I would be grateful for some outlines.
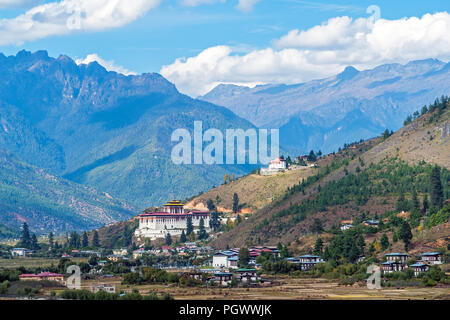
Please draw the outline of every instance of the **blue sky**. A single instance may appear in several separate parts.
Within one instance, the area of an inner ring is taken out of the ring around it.
[[[25,31],[19,26],[8,24],[22,14],[44,3],[55,3],[59,1],[7,0],[0,0],[0,51],[7,55],[11,55],[22,49],[33,51],[44,49],[52,56],[66,54],[75,59],[82,59],[91,54],[112,64],[137,73],[162,71],[162,67],[173,64],[176,59],[184,57],[195,57],[205,50],[219,46],[225,46],[232,51],[226,53],[227,57],[243,56],[269,48],[280,50],[291,48],[277,43],[292,30],[303,31],[325,23],[331,18],[347,16],[354,20],[371,16],[365,11],[369,5],[377,5],[381,11],[381,19],[394,21],[406,17],[421,17],[425,14],[432,14],[449,11],[450,4],[448,0],[408,1],[342,1],[260,0],[243,10],[238,7],[238,0],[160,0],[149,0],[149,6],[142,4],[141,12],[126,19],[116,27],[111,21],[69,32],[53,35],[24,36],[30,31]],[[245,84],[249,85],[268,82],[296,82],[327,75],[319,66],[316,73],[313,66],[298,71],[305,74],[304,78],[287,76],[246,73],[238,77],[219,74],[201,88],[190,88],[182,83],[188,79],[178,73],[195,74],[202,78],[202,73],[186,70],[190,65],[180,63],[178,69],[166,70],[163,74],[180,87],[186,87],[183,91],[192,95],[200,94],[212,85],[221,82]],[[443,50],[436,52],[430,52],[431,57],[446,59],[447,53]],[[395,61],[402,57],[393,56],[386,59],[375,59],[377,63]],[[355,60],[355,65],[361,68],[372,67],[369,63]],[[347,60],[328,68],[334,72],[343,66]],[[444,32],[450,25],[445,25],[446,17],[441,18],[445,22],[438,25]],[[2,27],[5,34],[11,35],[11,40],[2,40]],[[297,50],[305,50],[304,41],[298,46],[292,46]],[[193,6],[193,2],[209,2]],[[187,5],[184,1],[191,1],[191,5]],[[339,45],[330,42],[330,46]],[[425,58],[422,53],[418,58]]]

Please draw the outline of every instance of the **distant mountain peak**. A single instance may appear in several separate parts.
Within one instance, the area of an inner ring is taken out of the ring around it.
[[[337,78],[341,80],[347,80],[351,79],[360,73],[361,72],[354,67],[352,66],[347,66],[344,70],[344,71],[337,75]]]

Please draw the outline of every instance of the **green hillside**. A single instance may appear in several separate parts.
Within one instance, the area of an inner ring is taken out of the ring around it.
[[[441,103],[437,102],[431,108],[431,112],[424,112],[422,116],[414,121],[405,122],[406,126],[391,136],[387,134],[379,139],[377,144],[369,150],[356,157],[349,157],[346,161],[319,168],[319,173],[289,189],[283,198],[256,212],[253,216],[213,242],[217,247],[238,246],[245,244],[275,244],[279,241],[291,242],[312,231],[314,223],[319,220],[324,229],[339,225],[342,220],[365,217],[387,217],[402,208],[406,211],[410,209],[414,191],[421,204],[425,195],[431,200],[430,177],[434,165],[438,165],[443,189],[443,200],[448,199],[450,194],[449,180],[450,140],[448,129],[450,115],[448,99]],[[411,219],[411,223],[416,225],[424,217],[419,215]]]
[[[10,153],[0,149],[0,223],[18,230],[25,220],[34,232],[45,233],[52,231],[59,233],[71,230],[80,230],[94,228],[109,223],[126,219],[135,214],[134,208],[121,201],[114,199],[107,194],[99,192],[90,187],[82,186],[53,175],[42,169],[31,166],[21,161]],[[7,235],[12,231],[6,228]]]

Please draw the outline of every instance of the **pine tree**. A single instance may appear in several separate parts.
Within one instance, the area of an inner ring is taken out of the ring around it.
[[[314,162],[318,159],[317,158],[313,150],[311,150],[309,154],[307,159],[309,160],[307,161]]]
[[[314,251],[313,251],[315,255],[321,256],[322,254],[323,246],[323,242],[321,238],[319,238],[321,237],[317,238],[314,249]]]
[[[209,199],[207,202],[207,207],[210,212],[215,211],[216,208],[214,204],[213,200]]]
[[[31,237],[31,243],[30,248],[33,250],[38,250],[40,247],[38,243],[38,241],[36,235],[33,233]]]
[[[358,239],[358,246],[360,250],[361,255],[362,254],[364,254],[365,247],[365,243],[364,238],[361,234]]]
[[[237,194],[238,193],[234,193],[233,198],[233,213],[237,213],[239,209],[239,198]]]
[[[186,236],[184,230],[183,230],[181,235],[180,238],[180,242],[185,243],[186,241]]]
[[[431,203],[432,207],[434,207],[438,209],[442,208],[443,200],[443,190],[441,182],[440,169],[438,166],[434,166],[430,176],[430,188],[431,192],[430,193]]]
[[[416,209],[418,212],[420,209],[420,205],[417,195],[417,193],[415,189],[413,189],[412,194],[412,209]]]
[[[429,195],[425,194],[423,200],[423,204],[422,202],[423,209],[422,209],[424,214],[426,214],[429,208],[429,205],[428,196]]]
[[[25,222],[23,225],[20,241],[20,246],[26,248],[31,249],[31,238],[29,228],[27,223]]]
[[[53,232],[50,232],[48,236],[49,242],[50,247],[53,247],[54,245],[54,236]]]
[[[317,218],[315,218],[312,226],[311,227],[311,232],[319,234],[323,231],[322,221]]]
[[[387,235],[384,233],[381,238],[380,242],[381,244],[381,248],[383,251],[387,249],[389,246],[390,245],[389,242]]]
[[[404,241],[405,250],[408,251],[408,249],[410,242],[412,238],[411,228],[407,221],[403,221],[402,225],[400,227],[399,234],[399,238]]]
[[[242,268],[248,266],[249,260],[250,260],[250,256],[249,251],[247,247],[241,247],[238,254],[238,266]]]
[[[169,246],[172,244],[172,239],[170,233],[167,233],[165,240],[166,245]]]
[[[82,236],[81,245],[84,248],[88,247],[89,245],[87,232],[83,232]]]
[[[128,247],[131,245],[132,239],[132,233],[130,230],[128,225],[125,225],[122,234],[122,241],[123,247]]]
[[[95,247],[100,247],[99,237],[98,234],[97,230],[95,230],[93,235],[92,246]]]
[[[199,225],[198,238],[200,240],[206,239],[208,236],[205,229],[204,223],[204,219],[202,218],[201,217]]]
[[[408,211],[409,208],[408,203],[408,202],[405,197],[403,193],[401,193],[398,198],[396,204],[396,210],[399,211]]]
[[[186,222],[186,233],[187,235],[191,235],[192,231],[193,233],[194,228],[192,222],[192,217],[190,216],[188,216]]]

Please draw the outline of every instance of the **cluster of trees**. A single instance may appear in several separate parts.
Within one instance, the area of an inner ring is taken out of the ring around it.
[[[154,293],[149,295],[141,295],[136,289],[130,293],[125,293],[124,295],[120,295],[116,293],[109,293],[104,291],[100,291],[96,293],[93,293],[87,290],[63,290],[58,296],[63,299],[76,300],[173,300],[173,298],[170,294],[166,293],[160,296]]]
[[[430,206],[430,213],[436,212],[442,208],[443,199],[448,197],[450,189],[447,183],[442,183],[450,180],[450,172],[445,168],[430,165],[422,162],[415,166],[411,166],[402,160],[394,159],[388,159],[376,164],[370,164],[365,170],[355,174],[349,174],[337,181],[332,181],[323,186],[319,186],[317,195],[313,198],[308,198],[300,204],[294,204],[287,209],[282,210],[271,216],[270,220],[264,221],[255,227],[256,231],[260,230],[266,225],[285,216],[291,216],[290,220],[278,225],[282,227],[281,231],[305,220],[307,216],[319,212],[326,211],[329,206],[343,205],[352,201],[359,206],[364,205],[370,197],[379,196],[384,197],[395,194],[400,195],[397,204],[397,211],[416,209],[412,213],[413,226],[417,226],[425,213],[420,207],[418,192],[423,195],[423,205],[426,211]],[[326,173],[324,172],[311,177],[290,189],[287,193],[305,192],[305,188],[322,177]],[[406,200],[405,193],[411,194],[411,200]],[[320,233],[320,231],[311,229],[312,232]],[[428,201],[428,192],[430,196]]]
[[[164,284],[175,283],[185,287],[191,287],[201,285],[203,281],[197,280],[192,278],[187,275],[180,275],[176,273],[170,273],[164,270],[152,268],[143,268],[141,275],[137,273],[129,273],[125,274],[122,283],[125,284],[139,285],[144,284]],[[204,278],[206,279],[206,273]]]
[[[420,111],[415,111],[412,115],[408,115],[404,122],[405,126],[409,124],[420,116],[424,115],[428,113],[433,113],[437,110],[435,117],[438,118],[442,113],[448,107],[450,103],[450,97],[446,96],[441,96],[441,98],[440,99],[436,98],[433,104],[431,104],[427,107],[426,105],[423,106],[420,113],[418,112]],[[436,118],[432,117],[430,119],[430,123]]]
[[[35,234],[30,232],[28,224],[25,222],[23,225],[20,239],[17,245],[19,247],[21,247],[33,250],[38,250],[40,247],[37,238]]]

